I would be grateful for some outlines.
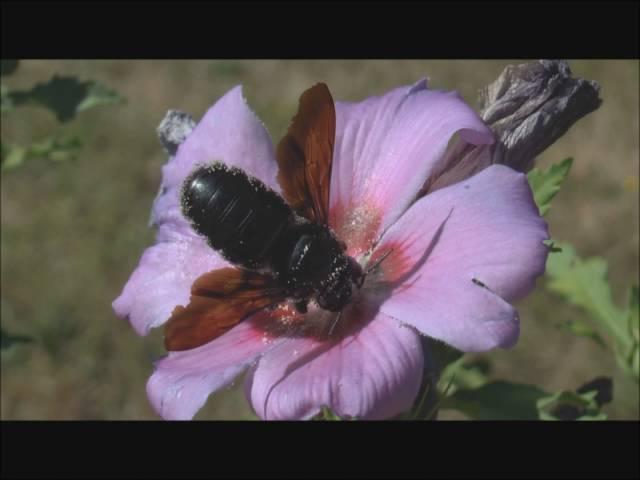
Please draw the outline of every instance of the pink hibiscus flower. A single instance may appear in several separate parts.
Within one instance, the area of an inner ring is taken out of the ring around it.
[[[210,394],[226,386],[247,369],[245,392],[257,415],[264,419],[308,419],[326,405],[339,415],[370,419],[390,418],[409,409],[419,391],[424,365],[420,336],[425,334],[466,352],[513,346],[519,335],[519,315],[509,303],[533,290],[536,277],[543,273],[548,250],[542,242],[548,238],[547,225],[540,216],[525,176],[503,165],[491,165],[467,179],[449,175],[451,182],[420,198],[419,192],[434,176],[443,174],[452,158],[444,153],[454,133],[469,145],[490,145],[495,140],[491,131],[457,93],[429,90],[425,80],[358,103],[336,102],[336,133],[330,194],[330,225],[349,248],[346,252],[366,268],[391,250],[390,254],[368,278],[340,319],[341,327],[327,337],[313,334],[311,326],[331,322],[335,315],[312,307],[306,315],[294,313],[296,329],[288,328],[293,310],[285,307],[256,314],[218,338],[192,350],[172,352],[158,362],[147,386],[148,397],[159,415],[167,419],[191,419],[203,405]],[[156,244],[147,249],[113,307],[118,316],[128,319],[141,336],[167,321],[176,306],[189,304],[191,285],[200,275],[229,265],[196,234],[180,210],[179,197],[183,181],[197,165],[218,160],[241,168],[279,193],[274,147],[266,130],[247,105],[238,86],[215,103],[164,167],[161,191],[153,206],[152,221],[159,228]]]

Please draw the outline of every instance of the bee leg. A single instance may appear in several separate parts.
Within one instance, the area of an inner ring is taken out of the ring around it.
[[[360,289],[364,283],[366,276],[361,267],[359,263],[352,258],[348,257],[350,264],[351,268],[352,280],[355,285]]]
[[[365,277],[367,275],[377,268],[393,251],[393,249],[389,249],[382,255],[380,259],[379,259],[372,265],[367,267],[366,271],[364,273]]]
[[[330,327],[328,334],[328,336],[331,336],[333,332],[334,329],[339,322],[341,318],[342,314],[342,310],[340,310],[333,321]]]
[[[295,308],[299,313],[303,314],[307,313],[307,300],[299,300],[294,303]]]

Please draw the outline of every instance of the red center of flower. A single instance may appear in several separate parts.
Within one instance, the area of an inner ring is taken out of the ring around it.
[[[323,310],[313,302],[309,303],[307,313],[303,314],[297,311],[293,304],[288,302],[280,304],[269,310],[255,316],[260,318],[253,322],[265,342],[277,337],[310,337],[325,341],[337,341],[356,332],[375,317],[381,304],[402,281],[404,276],[411,271],[412,267],[410,260],[405,253],[403,245],[396,242],[375,246],[380,234],[381,216],[381,209],[368,204],[347,208],[340,204],[330,210],[330,223],[338,238],[347,245],[347,255],[361,262],[364,271],[379,263],[376,267],[367,274],[365,281],[360,289],[354,288],[353,300],[339,313]],[[374,252],[366,258],[374,246]]]
[[[331,225],[340,240],[344,242],[347,246],[347,254],[352,257],[356,258],[370,250],[378,238],[381,221],[380,209],[375,206],[364,204],[356,206],[337,204],[330,212],[329,216]]]
[[[405,254],[403,245],[399,243],[379,245],[362,268],[367,272],[367,266],[378,265],[368,273],[362,288],[354,291],[354,296],[350,304],[339,313],[331,312],[322,309],[312,302],[308,306],[308,313],[299,313],[291,303],[280,304],[268,311],[262,312],[260,320],[253,323],[260,332],[265,342],[277,337],[311,337],[323,341],[338,341],[349,335],[353,335],[375,317],[381,305],[394,289],[400,287],[404,277],[412,271],[410,259]],[[359,248],[365,248],[360,243]]]

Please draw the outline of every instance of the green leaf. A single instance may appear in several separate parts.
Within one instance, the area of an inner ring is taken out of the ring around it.
[[[595,400],[599,407],[600,406],[610,403],[613,399],[613,382],[611,377],[596,377],[596,378],[584,384],[575,391],[579,394],[587,393],[592,391],[596,392]]]
[[[476,388],[488,383],[488,374],[491,367],[487,359],[478,359],[469,363],[465,363],[456,371],[454,384],[457,389],[470,388]]]
[[[495,381],[473,389],[461,389],[445,399],[442,404],[442,409],[456,409],[472,419],[483,420],[535,420],[539,418],[538,411],[536,405],[537,401],[548,396],[547,392],[534,385],[520,384],[503,381]]]
[[[626,371],[633,374],[638,379],[636,360],[638,345],[637,333],[634,338],[632,322],[637,326],[637,292],[632,290],[630,305],[627,311],[620,310],[613,302],[610,287],[607,280],[607,264],[605,260],[599,257],[594,257],[583,260],[577,256],[573,247],[568,244],[562,244],[562,251],[548,257],[546,271],[548,279],[547,288],[554,292],[559,294],[573,304],[584,309],[613,342],[617,360],[620,366]]]
[[[627,326],[629,334],[632,338],[633,346],[631,351],[628,356],[626,363],[630,368],[631,372],[637,377],[640,377],[640,312],[639,289],[637,285],[631,287],[629,295],[629,303],[627,313]]]
[[[467,358],[461,358],[456,361],[448,365],[442,372],[438,386],[440,395],[445,395],[444,389],[447,388],[449,395],[454,394],[457,390],[464,389],[473,389],[482,386],[488,382],[488,374],[490,367],[488,360],[484,359],[479,359],[470,362]]]
[[[443,342],[427,337],[423,337],[423,342],[427,342],[425,346],[423,346],[423,350],[428,349],[432,357],[434,363],[436,364],[441,371],[448,365],[457,361],[464,355],[464,353],[450,346]]]
[[[0,62],[0,75],[2,76],[9,75],[15,72],[19,64],[19,60],[3,59]]]
[[[581,393],[566,391],[561,391],[538,400],[537,404],[540,420],[606,420],[607,416],[601,411],[596,398],[598,393],[595,389],[589,392]]]
[[[606,349],[607,346],[601,335],[595,330],[591,327],[585,323],[580,321],[569,321],[558,324],[558,327],[573,334],[577,336],[581,336],[592,340],[601,347]]]
[[[429,420],[429,414],[434,413],[435,409],[429,406],[429,401],[434,395],[433,382],[425,382],[423,378],[423,384],[422,384],[417,397],[411,410],[395,418],[400,419],[404,419],[421,420],[419,419]],[[438,400],[434,398],[434,407]]]
[[[52,162],[57,162],[68,161],[76,159],[82,144],[78,137],[64,138],[51,137],[28,146],[24,146],[12,144],[8,145],[2,144],[1,170],[6,171],[14,169],[22,165],[27,161],[35,159],[43,159]]]
[[[433,420],[437,414],[440,400],[447,392],[443,393],[443,389],[439,384],[444,382],[445,374],[450,386],[452,376],[444,373],[443,370],[449,371],[447,366],[457,362],[465,354],[442,342],[428,337],[421,337],[422,348],[425,353],[425,364],[421,386],[410,410],[402,413],[395,417],[396,420]],[[437,380],[440,376],[440,382]]]
[[[115,90],[110,89],[99,83],[95,82],[84,82],[83,84],[87,86],[87,93],[84,99],[77,107],[77,112],[79,112],[101,105],[124,103],[125,101],[124,97],[120,96]]]
[[[629,304],[627,313],[628,323],[629,334],[637,341],[640,339],[640,311],[639,288],[637,285],[633,285],[630,289],[629,296]]]
[[[546,268],[546,272],[549,279],[547,285],[551,290],[560,294],[565,297],[572,303],[582,307],[607,322],[621,317],[622,313],[613,303],[609,285],[606,279],[607,271],[607,264],[605,260],[599,257],[594,257],[584,260],[578,257],[572,245],[562,243],[562,251],[549,257]],[[625,330],[618,327],[619,334],[623,334]]]
[[[595,420],[606,419],[606,415],[600,411],[602,405],[611,401],[612,379],[600,377],[582,386],[576,392],[564,391],[551,394],[534,385],[523,384],[500,381],[491,382],[474,389],[461,389],[443,401],[442,408],[456,409],[472,419],[483,420]]]
[[[435,420],[438,412],[447,396],[448,396],[454,380],[456,376],[452,376],[447,384],[440,393],[437,388],[431,388],[432,384],[428,384],[426,388],[422,391],[422,396],[414,409],[409,413],[408,417],[413,420]]]
[[[530,171],[527,176],[529,183],[534,194],[534,199],[539,209],[541,215],[545,215],[551,206],[551,201],[560,189],[562,183],[568,174],[574,159],[568,158],[558,163],[551,165],[547,170],[541,170],[536,168]]]
[[[64,122],[72,119],[77,113],[99,105],[115,104],[124,102],[124,98],[119,95],[114,91],[94,81],[80,81],[74,77],[64,77],[55,75],[52,79],[45,83],[39,83],[31,89],[26,91],[12,91],[7,94],[12,106],[29,105],[38,105],[50,109],[56,116],[59,121]]]
[[[12,345],[22,343],[29,343],[33,342],[33,338],[28,336],[22,335],[15,335],[8,333],[5,329],[0,328],[0,349],[3,350],[10,348]]]
[[[4,85],[0,85],[0,112],[7,112],[13,109],[14,105],[12,100],[10,97],[8,88]]]
[[[554,240],[548,239],[550,240],[544,240],[543,242],[547,247],[550,253],[554,253],[561,252],[562,248],[556,245]]]
[[[486,359],[480,358],[470,361],[462,352],[440,341],[426,337],[423,337],[423,351],[429,352],[428,361],[432,368],[426,369],[420,390],[411,410],[400,415],[396,419],[432,420],[436,417],[437,413],[445,398],[460,389],[477,387],[487,382],[487,374],[489,370],[489,364]]]
[[[443,342],[432,339],[427,339],[429,352],[431,352],[432,362],[436,365],[440,372],[437,388],[439,395],[443,395],[446,388],[450,395],[459,389],[477,388],[487,382],[487,377],[490,367],[489,362],[483,358],[478,358],[471,360],[462,352],[448,345]]]

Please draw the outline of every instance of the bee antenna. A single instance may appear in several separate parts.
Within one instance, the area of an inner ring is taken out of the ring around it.
[[[366,276],[378,267],[393,251],[393,249],[389,249],[383,254],[381,258],[376,261],[373,265],[367,268],[364,275]]]

